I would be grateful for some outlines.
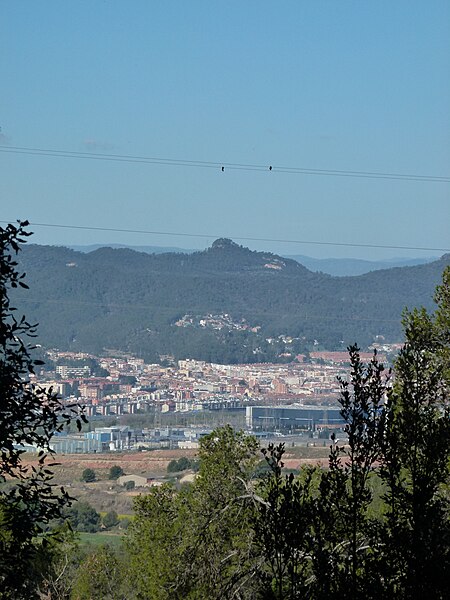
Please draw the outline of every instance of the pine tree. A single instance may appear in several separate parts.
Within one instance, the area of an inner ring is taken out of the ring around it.
[[[405,313],[404,320],[406,342],[395,364],[395,382],[386,407],[389,415],[384,442],[384,454],[381,474],[386,484],[387,523],[385,539],[384,574],[387,584],[387,592],[400,599],[448,598],[450,575],[450,503],[443,486],[450,481],[450,406],[449,402],[450,364],[449,324],[450,304],[450,269],[447,269],[436,294],[438,309],[432,316],[423,309]]]

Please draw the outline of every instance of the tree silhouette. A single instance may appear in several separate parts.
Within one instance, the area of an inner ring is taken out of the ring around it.
[[[26,229],[28,222],[24,221],[0,229],[0,440],[1,447],[0,464],[0,588],[5,598],[33,598],[36,581],[42,575],[35,566],[36,555],[44,549],[49,535],[46,531],[48,522],[61,515],[61,509],[71,500],[64,488],[56,489],[51,468],[56,463],[48,463],[54,453],[50,445],[53,436],[74,420],[80,429],[85,418],[78,405],[64,405],[56,393],[41,388],[32,381],[36,366],[43,363],[32,358],[33,345],[27,340],[36,336],[36,326],[28,322],[24,316],[18,316],[10,298],[11,288],[28,287],[24,281],[25,274],[18,271],[16,256],[30,234]],[[37,467],[24,463],[23,456],[28,448],[34,448],[38,455]]]

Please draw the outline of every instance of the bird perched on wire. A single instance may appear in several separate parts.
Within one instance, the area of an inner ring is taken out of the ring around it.
[[[222,173],[223,172],[224,172],[225,169],[223,165],[221,168]]]

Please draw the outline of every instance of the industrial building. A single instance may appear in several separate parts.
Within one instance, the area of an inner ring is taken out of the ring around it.
[[[249,429],[257,431],[269,431],[284,430],[307,429],[313,431],[317,429],[334,428],[342,427],[345,423],[341,415],[339,406],[318,406],[296,405],[291,405],[287,406],[250,406],[246,407],[246,424]]]

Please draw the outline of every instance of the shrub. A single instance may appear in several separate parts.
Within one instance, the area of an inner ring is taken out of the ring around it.
[[[110,468],[109,473],[108,479],[111,480],[116,480],[121,476],[125,473],[124,472],[123,470],[119,465],[115,465]]]
[[[89,468],[87,468],[82,472],[81,481],[88,482],[92,482],[96,480],[96,476],[95,471]]]
[[[65,515],[75,530],[81,532],[94,533],[99,530],[101,518],[100,514],[90,505],[86,502],[82,501],[78,501],[68,509],[65,510]]]
[[[189,458],[185,457],[182,457],[178,460],[174,460],[170,461],[169,466],[168,464],[167,471],[170,473],[174,473],[183,471],[188,469],[191,468],[192,464]]]
[[[108,512],[103,516],[102,521],[103,524],[105,528],[109,529],[118,525],[119,521],[118,516],[116,511],[113,510]]]

